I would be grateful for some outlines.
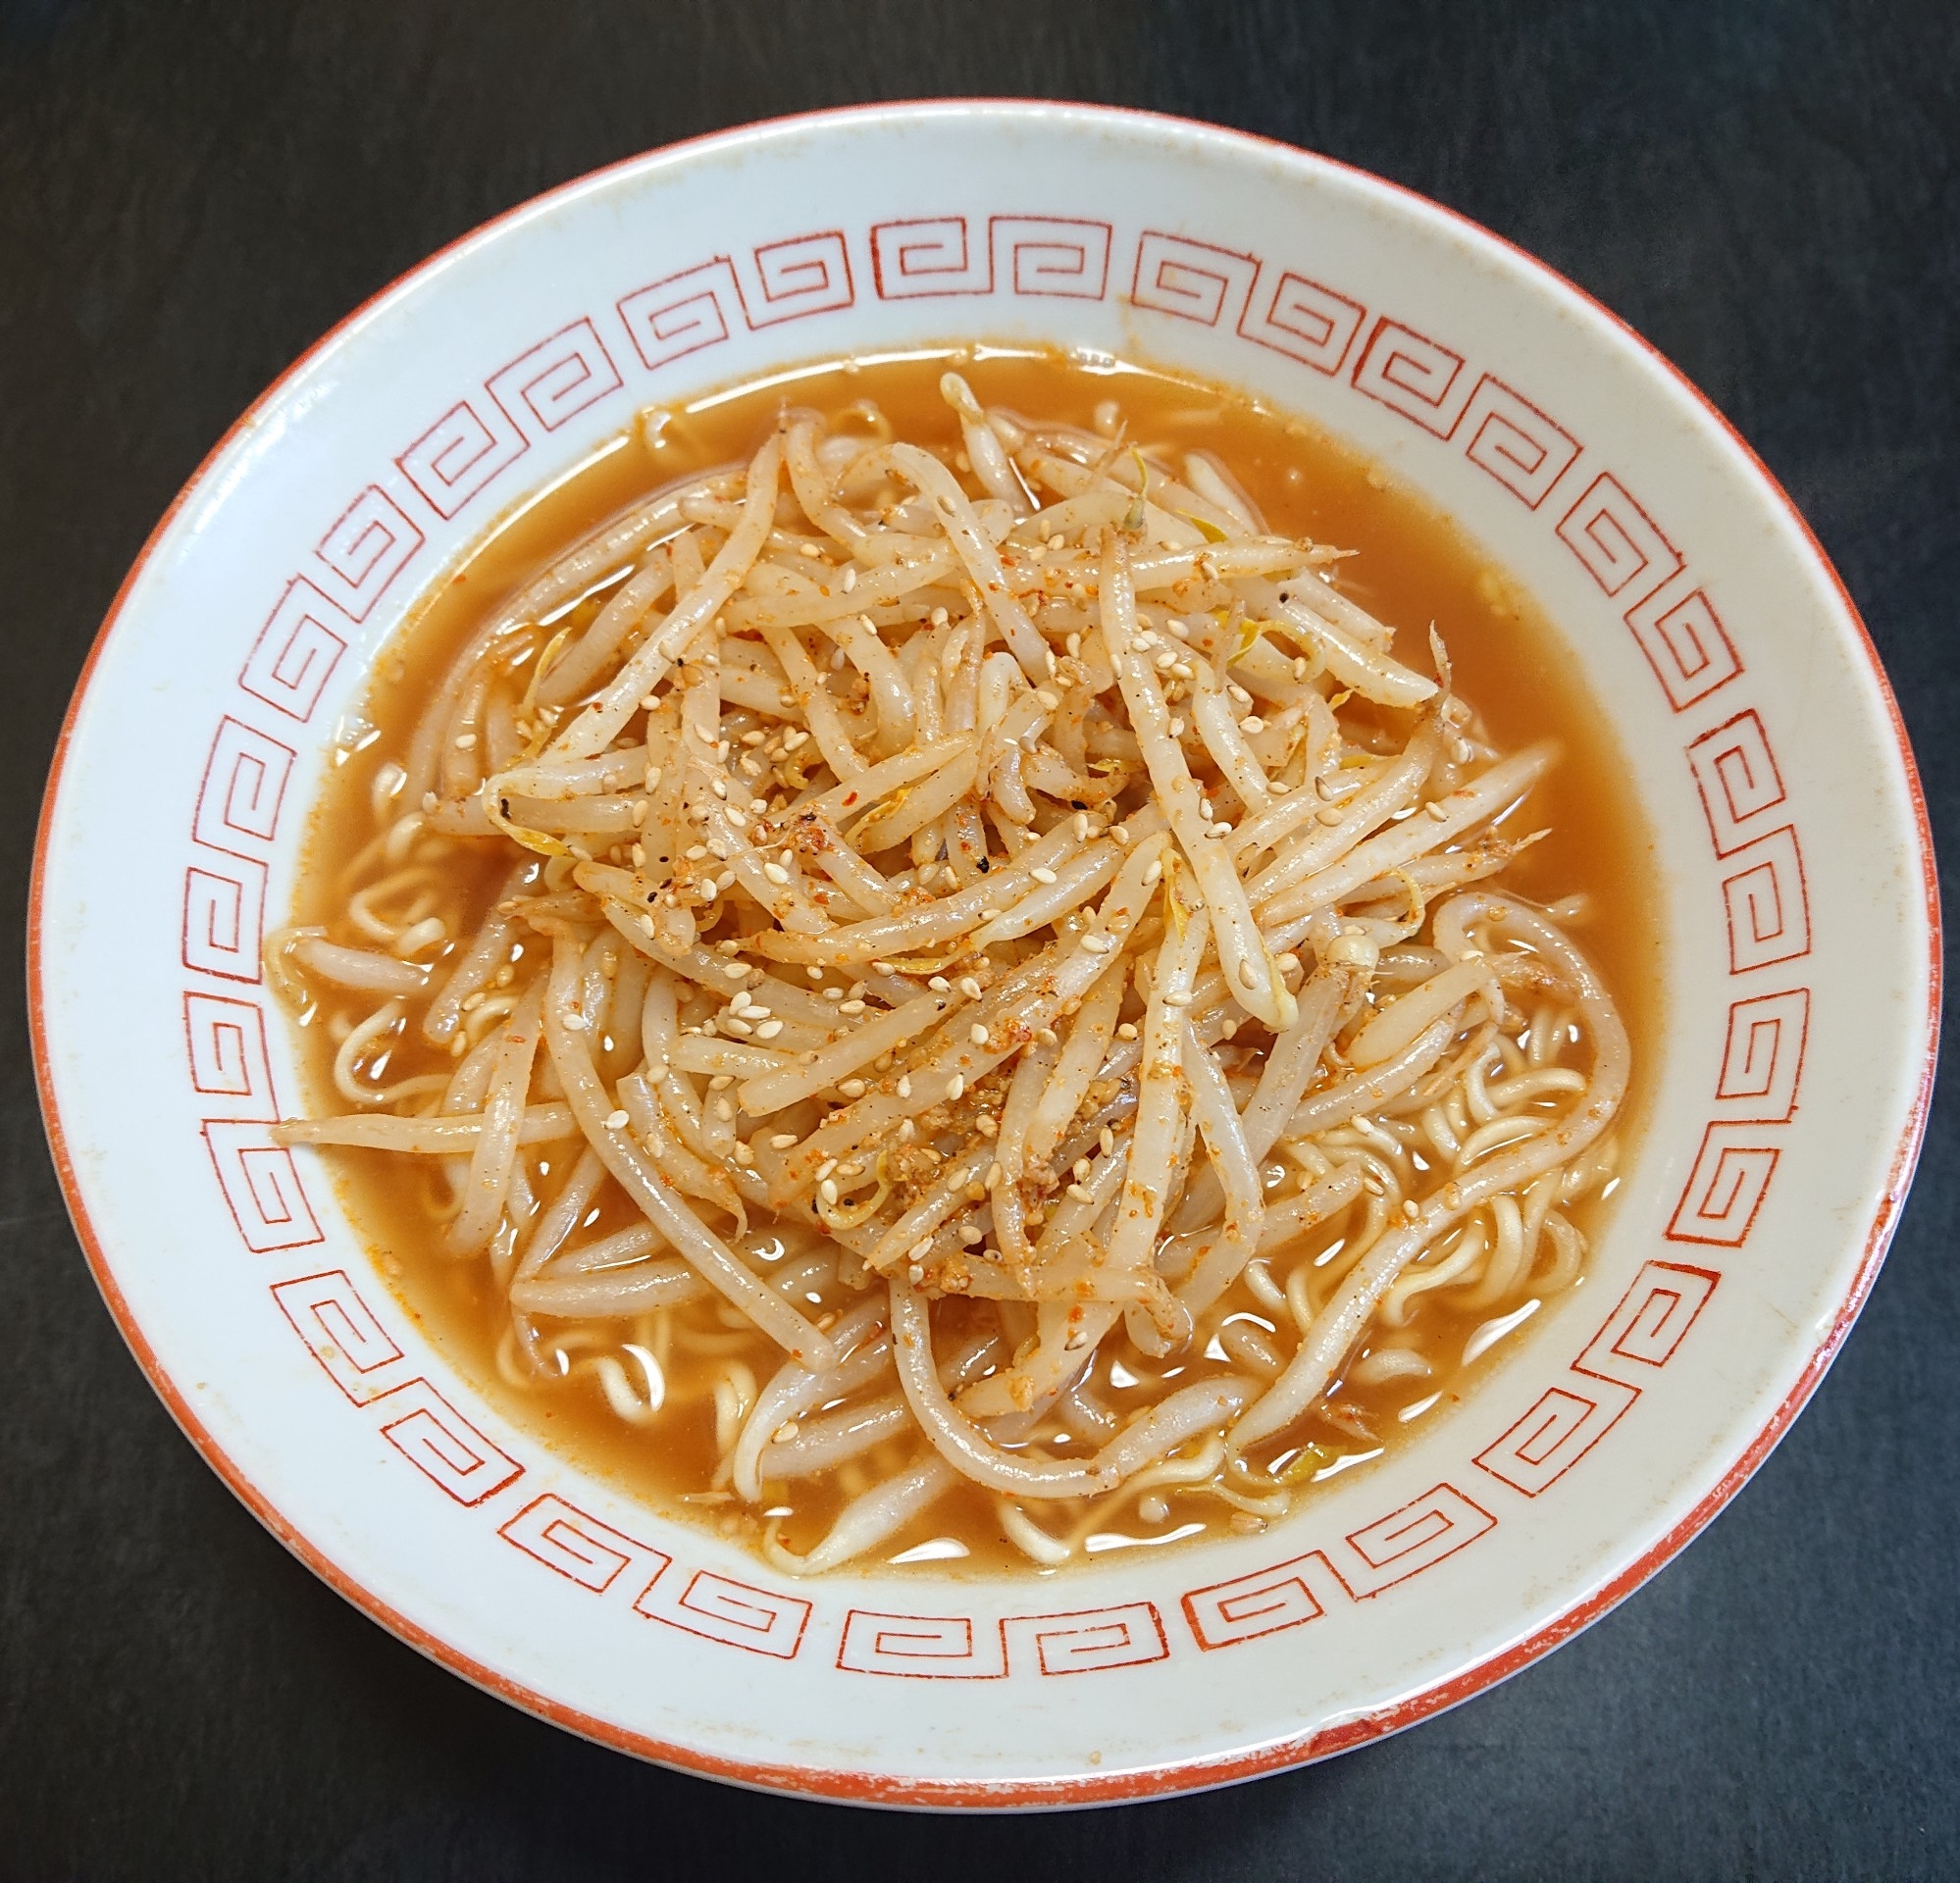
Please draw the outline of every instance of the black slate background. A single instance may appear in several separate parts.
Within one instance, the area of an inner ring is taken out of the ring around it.
[[[233,416],[320,331],[438,244],[538,190],[630,152],[742,121],[827,104],[956,92],[1073,96],[1203,116],[1328,152],[1427,192],[1542,255],[1633,323],[1710,393],[1792,492],[1843,572],[1894,679],[1943,834],[1960,806],[1960,18],[1951,7],[1836,4],[1350,4],[838,0],[345,0],[320,5],[0,0],[0,935],[17,988],[31,823],[63,706],[98,621],[152,523]],[[385,1636],[285,1555],[194,1457],[128,1358],[80,1260],[45,1156],[19,996],[0,1005],[0,1878],[604,1879],[648,1876],[1389,1878],[1940,1877],[1959,1873],[1960,1287],[1951,1253],[1960,1163],[1951,1102],[1937,1106],[1917,1192],[1869,1309],[1813,1407],[1734,1505],[1675,1565],[1575,1644],[1460,1711],[1329,1764],[1211,1798],[1041,1819],[943,1822],[754,1798],[596,1751],[481,1696]]]

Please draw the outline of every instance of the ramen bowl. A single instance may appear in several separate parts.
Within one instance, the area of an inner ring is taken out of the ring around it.
[[[427,262],[326,337],[239,421],[171,509],[119,594],[71,707],[41,823],[30,935],[34,1047],[51,1141],[80,1239],[126,1338],[186,1434],[249,1507],[311,1567],[388,1629],[483,1688],[601,1744],[730,1781],[865,1803],[1023,1807],[1134,1799],[1219,1784],[1329,1756],[1468,1699],[1569,1637],[1652,1575],[1732,1497],[1816,1387],[1871,1286],[1914,1161],[1932,1070],[1938,962],[1932,852],[1908,748],[1877,659],[1830,564],[1771,478],[1694,389],[1615,319],[1530,258],[1428,202],[1319,158],[1198,125],[1084,108],[964,103],[875,109],[760,126],[627,162],[526,205]],[[1646,826],[1663,961],[1637,1144],[1581,1285],[1553,1300],[1453,1409],[1258,1534],[1106,1554],[1049,1576],[984,1577],[877,1564],[798,1581],[706,1530],[671,1522],[509,1421],[396,1301],[318,1155],[273,1137],[303,1089],[296,1041],[263,982],[261,941],[291,905],[312,805],[350,741],[377,650],[486,528],[653,407],[824,357],[893,354],[963,337],[1137,357],[1242,389],[1333,434],[1447,514],[1538,600],[1616,733]]]

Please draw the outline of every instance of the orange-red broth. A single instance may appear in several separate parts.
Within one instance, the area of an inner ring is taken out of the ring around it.
[[[1505,873],[1505,886],[1544,901],[1583,892],[1593,913],[1578,933],[1618,998],[1634,1042],[1636,1106],[1618,1126],[1623,1148],[1637,1123],[1638,1070],[1654,1026],[1657,930],[1651,858],[1612,728],[1563,662],[1556,635],[1527,595],[1450,522],[1367,460],[1318,431],[1229,390],[1126,363],[1091,372],[1054,353],[972,347],[883,362],[827,362],[644,418],[570,476],[507,515],[425,601],[378,659],[358,742],[344,750],[314,821],[295,921],[326,924],[336,940],[362,941],[344,922],[349,863],[372,835],[371,789],[378,768],[403,750],[429,687],[484,616],[571,541],[635,499],[693,471],[748,456],[785,402],[829,414],[873,399],[903,436],[957,448],[957,427],[936,386],[947,364],[958,363],[981,401],[1086,427],[1101,401],[1118,399],[1133,437],[1212,450],[1229,466],[1273,528],[1358,552],[1341,570],[1344,587],[1402,632],[1398,654],[1420,664],[1430,622],[1446,636],[1457,687],[1504,750],[1552,735],[1566,749],[1560,768],[1531,797],[1528,818],[1552,833]],[[333,1162],[345,1200],[402,1304],[491,1400],[549,1445],[619,1482],[664,1513],[753,1536],[761,1519],[709,1487],[716,1463],[711,1379],[734,1357],[764,1384],[782,1356],[713,1297],[671,1311],[665,1327],[602,1323],[611,1341],[651,1341],[666,1374],[668,1402],[655,1424],[636,1428],[613,1413],[590,1368],[521,1389],[495,1363],[508,1313],[484,1263],[445,1256],[436,1214],[441,1189],[422,1160],[338,1150]],[[1488,1356],[1463,1364],[1466,1346],[1490,1314],[1454,1304],[1450,1289],[1423,1294],[1397,1340],[1424,1352],[1433,1376],[1368,1388],[1345,1384],[1272,1453],[1311,1446],[1316,1483],[1374,1457],[1456,1403]],[[876,1554],[959,1570],[1035,1567],[1001,1532],[992,1496],[962,1483]],[[782,1542],[800,1553],[819,1540],[845,1501],[902,1465],[924,1441],[908,1435],[779,1498]],[[1167,1516],[1151,1523],[1118,1493],[1087,1552],[1170,1541],[1252,1521],[1212,1498],[1163,1488]],[[1112,1338],[1094,1363],[1093,1386],[1117,1415],[1161,1392],[1164,1368]],[[459,845],[451,934],[471,934],[509,862],[499,845]],[[315,1114],[341,1109],[328,1073],[333,1044],[311,1024]],[[390,1059],[390,1080],[448,1065],[412,1035]],[[1596,1231],[1604,1208],[1596,1197],[1573,1211],[1581,1230]],[[549,1191],[568,1146],[547,1147],[540,1187]],[[616,1200],[591,1226],[595,1236],[628,1220]],[[1262,1306],[1242,1286],[1232,1307],[1270,1325]],[[1349,1226],[1338,1218],[1322,1232],[1330,1244]]]

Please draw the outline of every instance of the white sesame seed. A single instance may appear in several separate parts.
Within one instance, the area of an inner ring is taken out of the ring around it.
[[[862,1079],[851,1078],[840,1083],[839,1090],[845,1096],[854,1099],[862,1096],[866,1089],[865,1083]]]
[[[819,1194],[826,1204],[835,1205],[839,1199],[839,1189],[834,1179],[825,1179],[818,1186]]]
[[[762,872],[770,882],[779,886],[786,886],[790,882],[789,872],[781,865],[773,861],[762,864]]]
[[[615,1131],[624,1129],[630,1124],[630,1116],[625,1109],[616,1109],[607,1116],[605,1121],[607,1128]]]
[[[909,1098],[911,1094],[911,1084],[908,1076],[903,1074],[897,1083],[897,1094],[902,1098]]]
[[[776,1133],[771,1136],[769,1140],[771,1146],[779,1150],[790,1148],[799,1142],[796,1136],[791,1133]]]
[[[755,1037],[764,1040],[772,1040],[782,1032],[785,1024],[782,1020],[772,1018],[761,1023],[753,1029]]]
[[[735,1105],[725,1096],[714,1100],[713,1110],[717,1119],[725,1123],[733,1123],[735,1116]]]
[[[958,987],[963,995],[970,999],[981,998],[983,991],[977,979],[971,975],[961,978]]]
[[[965,1083],[961,1076],[954,1075],[949,1080],[946,1090],[946,1095],[949,1101],[956,1101],[964,1094]]]
[[[1053,886],[1057,880],[1057,872],[1044,866],[1038,866],[1030,872],[1036,881],[1046,886]]]
[[[969,1030],[969,1038],[973,1043],[984,1047],[990,1043],[988,1029],[982,1024],[975,1023]]]

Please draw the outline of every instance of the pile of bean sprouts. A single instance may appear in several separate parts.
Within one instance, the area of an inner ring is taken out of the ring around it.
[[[1436,681],[1393,658],[1390,632],[1336,585],[1337,550],[1274,534],[1217,459],[1131,439],[1108,409],[1087,432],[986,409],[948,372],[957,446],[901,441],[872,407],[836,424],[789,409],[752,458],[647,498],[579,544],[482,623],[429,696],[408,748],[381,766],[342,918],[270,938],[270,975],[298,1008],[329,1023],[344,1115],[280,1126],[284,1142],[396,1151],[435,1177],[447,1253],[484,1266],[508,1316],[504,1370],[541,1386],[585,1369],[650,1446],[673,1415],[648,1320],[699,1299],[776,1349],[773,1371],[731,1366],[714,1386],[717,1500],[786,1571],[824,1571],[880,1548],[965,1480],[996,1500],[1003,1534],[1040,1564],[1064,1561],[1123,1499],[1160,1522],[1168,1486],[1255,1526],[1280,1514],[1322,1454],[1304,1435],[1341,1385],[1431,1370],[1403,1330],[1424,1297],[1490,1312],[1572,1286],[1586,1250],[1569,1208],[1609,1180],[1629,1050],[1612,1000],[1562,921],[1491,883],[1532,838],[1506,834],[1556,749],[1493,750],[1431,633]],[[903,1461],[844,1500],[826,1535],[796,1555],[763,1509],[899,1440]],[[1094,1388],[1094,1364],[1118,1353],[1150,1364],[1162,1390],[1119,1415]],[[459,859],[503,856],[494,890],[471,907],[453,890]]]

